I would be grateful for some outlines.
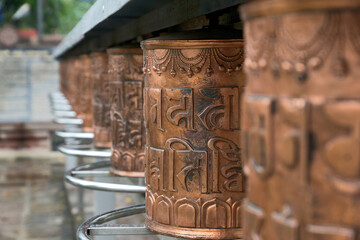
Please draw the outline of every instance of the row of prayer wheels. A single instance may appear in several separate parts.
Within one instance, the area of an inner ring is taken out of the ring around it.
[[[245,42],[241,39],[242,31],[211,29],[171,34],[143,41],[140,46],[126,46],[63,60],[61,66],[61,88],[85,123],[83,131],[90,131],[94,121],[95,147],[112,147],[112,167],[115,174],[132,177],[146,177],[146,224],[149,229],[162,234],[179,237],[203,239],[292,240],[360,240],[360,86],[359,82],[360,74],[360,0],[266,0],[249,2],[240,9],[245,24],[244,29]]]

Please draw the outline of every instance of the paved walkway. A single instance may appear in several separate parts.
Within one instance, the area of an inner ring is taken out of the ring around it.
[[[83,204],[79,207],[79,189],[63,182],[65,157],[60,153],[47,150],[31,150],[9,151],[0,149],[0,240],[75,240],[75,231],[80,223],[94,215],[94,191],[88,190],[83,191]],[[57,90],[58,86],[58,63],[45,51],[14,51],[0,50],[0,123],[5,122],[15,123],[48,122],[52,119],[48,98],[48,94]],[[138,204],[144,203],[144,197],[138,194],[116,193],[116,208],[121,208]],[[118,223],[137,224],[144,223],[144,216],[139,215],[118,220]],[[155,236],[122,236],[115,239],[135,240],[144,239],[159,239]],[[92,159],[86,159],[84,163],[92,162]],[[115,238],[101,238],[105,239],[113,239]],[[5,133],[0,131],[0,135]]]
[[[0,122],[38,122],[51,121],[51,114],[48,99],[48,94],[57,90],[59,77],[58,70],[58,62],[52,57],[48,51],[42,50],[0,50]]]
[[[74,239],[74,227],[63,181],[64,165],[63,157],[60,153],[52,152],[10,152],[0,151],[0,240],[67,240]]]
[[[0,240],[71,240],[75,239],[75,232],[78,226],[86,219],[94,215],[94,190],[83,190],[83,202],[82,206],[84,214],[83,217],[78,204],[78,193],[79,189],[67,183],[64,183],[64,157],[60,152],[0,151]],[[144,203],[143,195],[139,194],[116,193],[116,208],[121,208]],[[131,216],[117,221],[117,223],[132,224],[144,224],[144,215]],[[137,240],[142,239],[152,240],[159,239],[155,236],[119,236],[115,239]],[[123,178],[122,183],[129,184],[135,184]],[[91,163],[92,159],[84,159],[84,163]]]

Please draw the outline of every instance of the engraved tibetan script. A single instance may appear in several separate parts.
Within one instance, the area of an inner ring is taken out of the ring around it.
[[[146,127],[148,128],[150,123],[151,124],[156,124],[157,128],[160,130],[164,131],[163,127],[162,118],[162,89],[160,88],[146,88],[144,89],[145,97],[145,119]]]
[[[239,119],[239,108],[240,104],[239,99],[239,91],[237,87],[224,87],[222,88],[200,88],[199,91],[200,95],[206,100],[207,106],[197,114],[202,124],[209,130],[213,130],[217,128],[225,130],[230,130],[239,129],[240,122]]]
[[[143,103],[142,96],[142,89],[143,89],[141,81],[125,81],[124,84],[124,94],[122,95],[120,95],[124,97],[124,103],[125,103],[124,107],[131,109],[141,110],[142,108]]]
[[[245,131],[245,135],[249,146],[248,149],[247,156],[250,163],[254,169],[261,177],[265,178],[269,176],[273,171],[274,164],[273,153],[274,150],[272,145],[273,127],[273,113],[274,99],[269,97],[257,96],[249,96],[245,98],[245,104],[247,117],[249,118],[248,125]]]
[[[175,125],[179,126],[183,121],[187,129],[191,131],[195,131],[194,126],[194,97],[192,88],[170,88],[166,89],[166,93],[168,100],[169,107],[167,108],[166,115],[168,121]]]
[[[182,187],[188,191],[197,184],[195,179],[198,177],[198,185],[200,185],[200,191],[203,193],[207,193],[208,187],[208,159],[207,152],[205,151],[194,150],[191,144],[186,141],[182,139],[174,138],[166,140],[165,147],[168,153],[169,173],[169,191],[176,191],[175,184],[175,177]],[[178,172],[174,172],[179,168],[175,167],[176,159],[180,159],[184,164]]]
[[[243,191],[243,179],[242,168],[240,158],[240,150],[235,143],[229,140],[220,137],[216,137],[209,140],[208,145],[211,150],[212,162],[213,188],[213,192],[220,192],[219,183],[219,171],[222,178],[226,179],[223,183],[223,188],[228,191]],[[219,165],[222,163],[222,166]]]
[[[156,190],[165,190],[164,187],[164,155],[165,151],[164,149],[160,149],[147,146],[146,148],[147,162],[147,172],[148,170],[147,177],[147,184]]]

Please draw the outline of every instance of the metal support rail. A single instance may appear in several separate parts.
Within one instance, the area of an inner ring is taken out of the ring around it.
[[[53,121],[58,124],[69,125],[81,125],[83,124],[83,120],[82,119],[70,118],[55,118]]]
[[[59,104],[54,104],[52,107],[53,110],[56,111],[71,111],[72,109],[71,105],[62,104],[58,105]]]
[[[146,186],[131,185],[125,184],[119,184],[102,182],[98,182],[90,180],[81,179],[77,177],[113,177],[120,178],[112,174],[110,170],[98,170],[98,169],[110,167],[112,162],[108,161],[100,161],[102,162],[97,162],[76,167],[66,172],[65,176],[65,180],[71,184],[80,187],[94,190],[114,192],[135,193],[145,193]]]
[[[76,112],[72,111],[62,111],[57,110],[53,111],[53,113],[56,117],[63,118],[72,118],[76,117]]]
[[[64,96],[51,96],[49,97],[50,101],[68,101],[68,99]]]
[[[64,96],[62,92],[61,91],[58,91],[50,93],[50,96]]]
[[[50,98],[49,96],[50,100],[60,100],[67,101],[67,98],[64,96],[50,96]]]
[[[121,224],[101,225],[114,220],[126,217],[145,213],[145,206],[144,204],[138,205],[120,209],[111,211],[91,218],[80,225],[77,231],[77,240],[91,240],[90,236],[101,235],[152,235],[156,234],[149,230],[142,224],[137,225],[131,224]]]
[[[78,145],[74,147],[69,146],[65,145],[62,145],[58,147],[58,149],[59,151],[67,155],[69,155],[81,157],[85,157],[104,158],[110,158],[111,156],[111,152],[107,150],[99,151],[100,150],[86,149],[79,149],[81,146]]]
[[[59,106],[64,107],[71,107],[70,103],[68,101],[62,100],[52,100],[54,101],[50,101],[50,103],[52,107],[52,108],[61,107]]]
[[[65,97],[51,97],[49,98],[51,102],[57,102],[55,101],[64,102],[69,102],[67,98]]]
[[[94,133],[86,132],[71,132],[57,131],[56,130],[55,135],[62,138],[66,138],[83,139],[93,139],[94,137]]]

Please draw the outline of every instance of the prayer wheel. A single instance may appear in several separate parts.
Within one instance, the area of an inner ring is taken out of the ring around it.
[[[78,83],[76,94],[77,101],[78,105],[77,110],[78,115],[83,121],[83,132],[93,132],[93,115],[92,106],[93,84],[92,66],[91,57],[89,54],[82,54],[75,68],[80,72],[76,72],[75,75],[78,79],[75,80],[79,82]]]
[[[245,171],[248,176],[247,187],[248,198],[244,206],[244,239],[281,240],[351,240],[360,239],[360,156],[359,148],[360,98],[359,66],[360,58],[360,0],[267,0],[248,3],[240,10],[245,24],[246,52],[245,69],[248,81],[243,100],[242,125]]]
[[[111,158],[112,166],[112,172],[117,175],[132,177],[144,177],[145,161],[144,153],[145,139],[145,133],[143,111],[143,80],[144,76],[142,70],[142,50],[138,47],[124,47],[108,49],[110,69],[109,67],[111,98],[111,115],[112,137],[112,154]]]
[[[80,93],[79,95],[80,87],[80,74],[79,74],[81,71],[80,66],[80,61],[79,57],[72,57],[69,61],[69,65],[73,67],[69,67],[67,72],[69,81],[68,79],[69,84],[68,89],[68,93],[69,101],[73,109],[76,113],[78,115],[79,115],[80,109],[79,111],[80,99],[79,101]]]
[[[237,31],[200,30],[170,35],[141,42],[144,53],[145,88],[144,93],[145,100],[146,146],[146,225],[152,231],[169,236],[202,239],[233,239],[242,237],[241,211],[245,194],[244,189],[244,178],[240,153],[240,102],[245,82],[242,66],[244,58],[243,43]]]
[[[60,91],[65,95],[63,96],[67,96],[67,84],[68,84],[67,80],[68,80],[66,76],[68,69],[69,63],[69,59],[62,59],[60,62],[59,66],[60,84]]]
[[[93,86],[89,86],[92,88],[93,94],[89,95],[92,100],[93,112],[94,135],[93,146],[100,148],[111,148],[111,132],[110,109],[110,90],[109,86],[108,65],[108,54],[105,52],[95,52],[91,54],[92,66],[92,70]]]

